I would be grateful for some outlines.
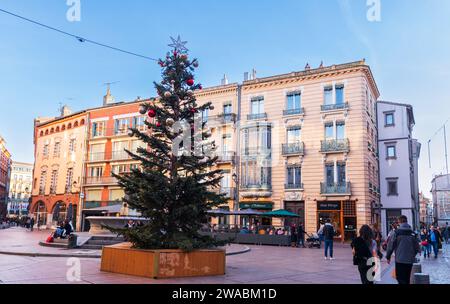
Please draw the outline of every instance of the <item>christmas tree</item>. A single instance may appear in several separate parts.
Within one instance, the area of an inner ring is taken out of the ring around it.
[[[136,153],[126,150],[133,159],[140,161],[141,166],[124,175],[114,175],[125,192],[124,202],[131,208],[141,213],[143,217],[149,220],[143,226],[131,228],[114,230],[132,243],[134,248],[147,249],[181,249],[186,251],[209,248],[225,244],[200,234],[201,227],[207,223],[207,211],[226,202],[226,198],[213,190],[218,187],[222,176],[221,171],[213,168],[217,159],[214,155],[214,143],[207,139],[212,135],[202,122],[201,113],[206,109],[213,109],[211,103],[197,106],[194,91],[202,89],[201,85],[195,83],[193,72],[198,66],[198,59],[190,60],[184,43],[172,38],[173,44],[169,45],[172,49],[164,59],[160,59],[158,63],[162,69],[162,81],[154,84],[159,97],[141,105],[139,111],[150,116],[145,123],[148,127],[148,131],[141,131],[135,128],[129,129],[129,135],[143,141],[148,148],[138,148]]]

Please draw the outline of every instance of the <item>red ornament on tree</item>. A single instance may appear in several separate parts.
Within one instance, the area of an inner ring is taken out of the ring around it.
[[[156,127],[161,127],[161,123],[159,122],[157,122],[156,125]]]
[[[193,108],[189,111],[191,111],[191,113],[196,113],[197,111],[197,109]]]
[[[203,89],[202,85],[199,85],[198,89],[199,87],[199,90],[201,90]]]
[[[189,86],[193,86],[194,84],[194,79],[190,78],[192,79],[188,79],[186,82]]]
[[[150,109],[148,113],[148,116],[152,118],[154,118],[156,115],[156,111],[154,109]]]
[[[174,50],[173,54],[176,58],[178,54],[176,50]]]

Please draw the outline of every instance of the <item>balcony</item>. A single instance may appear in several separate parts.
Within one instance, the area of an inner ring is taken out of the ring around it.
[[[111,156],[104,152],[96,152],[92,153],[89,153],[88,157],[88,161],[90,162],[94,162],[110,160],[111,158]]]
[[[85,180],[85,185],[107,185],[114,184],[112,185],[118,184],[118,180],[114,177],[110,176],[103,176],[101,177],[86,177]]]
[[[126,160],[131,159],[131,157],[126,151],[122,150],[123,151],[113,151],[112,154],[112,160]]]
[[[100,129],[95,132],[91,132],[90,135],[90,139],[94,139],[101,138],[119,136],[128,136],[128,132],[129,128],[132,128],[132,126],[122,126],[118,128],[108,128]],[[135,128],[142,132],[143,132],[149,129],[146,125],[141,125],[133,127]]]
[[[349,182],[343,182],[341,183],[321,183],[321,194],[326,195],[334,196],[345,195],[351,195],[351,183]]]
[[[248,114],[247,116],[247,120],[254,120],[263,119],[267,119],[267,113],[258,113],[254,114]]]
[[[304,188],[303,183],[297,183],[293,184],[285,184],[285,190],[303,190]]]
[[[271,154],[272,152],[270,148],[264,147],[249,147],[242,149],[242,156],[247,156],[254,157],[258,156],[259,157],[271,158]]]
[[[246,184],[242,184],[241,186],[241,189],[245,191],[246,190],[271,190],[272,188],[272,187],[270,183],[250,183]]]
[[[321,151],[319,152],[326,153],[350,152],[349,151],[349,140],[347,139],[333,139],[331,140],[325,140],[321,141]]]
[[[233,113],[223,113],[216,116],[213,116],[209,117],[207,123],[209,127],[215,127],[228,124],[235,123],[237,118],[237,115]]]
[[[283,116],[285,116],[300,115],[304,114],[304,108],[295,108],[297,109],[293,109],[283,110]]]
[[[235,152],[229,151],[224,151],[218,155],[218,159],[217,162],[220,163],[233,163],[235,159]]]
[[[348,109],[349,107],[348,103],[341,103],[339,104],[334,104],[322,105],[321,107],[321,111],[324,112],[328,111],[343,110]]]
[[[282,155],[303,155],[304,153],[304,143],[302,142],[298,142],[294,143],[282,144]]]
[[[89,209],[98,208],[104,206],[109,206],[122,205],[122,202],[120,201],[85,201],[83,205],[83,209]]]

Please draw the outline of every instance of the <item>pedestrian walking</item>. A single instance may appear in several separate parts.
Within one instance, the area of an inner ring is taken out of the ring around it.
[[[367,225],[363,225],[359,231],[359,236],[353,240],[351,245],[353,252],[353,264],[358,267],[362,284],[374,284],[374,280],[376,269],[372,268],[376,265],[374,258],[376,258],[378,254],[376,241],[374,239],[374,234],[371,228]],[[370,269],[375,270],[374,273],[369,273]]]
[[[305,231],[302,223],[299,223],[298,227],[297,228],[298,247],[299,246],[301,245],[303,248],[306,248],[305,243],[305,235],[306,231]]]
[[[421,242],[422,250],[424,254],[424,258],[428,258],[430,257],[431,249],[431,244],[429,238],[429,234],[426,228],[423,228],[420,233],[420,238]]]
[[[290,232],[291,246],[293,247],[297,247],[297,230],[295,224],[292,224],[290,228]]]
[[[373,234],[373,239],[376,243],[376,249],[377,255],[380,260],[383,258],[383,254],[381,251],[382,235],[377,223],[376,222],[373,226],[372,232]]]
[[[30,231],[33,232],[35,221],[33,217],[30,219]]]
[[[438,229],[437,229],[433,226],[429,227],[431,228],[429,234],[429,240],[434,253],[434,257],[436,258],[438,257],[439,249],[439,244],[442,240],[442,237]]]
[[[323,228],[324,230],[324,223],[322,222],[320,222],[320,226],[317,232],[318,237],[319,237],[320,245],[321,247],[323,240],[324,242]]]
[[[327,219],[325,224],[323,228],[323,236],[325,244],[325,260],[329,259],[328,258],[328,253],[330,257],[330,261],[334,259],[333,254],[333,244],[335,233],[334,227],[332,226],[331,221],[330,219]]]
[[[399,284],[410,284],[411,273],[413,264],[416,262],[416,256],[420,251],[419,240],[409,224],[406,216],[403,215],[399,217],[400,225],[393,234],[389,241],[387,251],[386,257],[388,264],[390,264],[392,254],[395,253],[395,268],[396,278]]]

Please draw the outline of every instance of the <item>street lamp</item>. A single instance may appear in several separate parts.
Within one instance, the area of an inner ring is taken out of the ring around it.
[[[238,211],[238,207],[239,191],[239,178],[237,174],[235,172],[232,176],[233,181],[234,181],[236,189],[235,188],[234,195],[234,205],[233,207],[234,211]],[[237,215],[234,215],[234,224],[236,228],[238,225],[238,219]]]

